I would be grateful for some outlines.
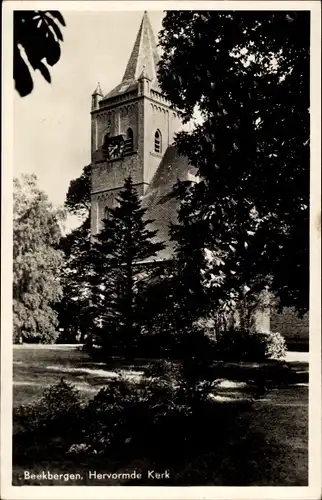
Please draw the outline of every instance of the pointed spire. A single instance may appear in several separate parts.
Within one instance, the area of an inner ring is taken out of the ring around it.
[[[144,13],[134,46],[125,71],[122,81],[134,79],[138,80],[144,70],[151,80],[152,82],[157,78],[157,64],[159,60],[159,56],[155,38],[150,21],[146,10]]]
[[[98,82],[97,86],[92,95],[93,96],[94,96],[98,95],[103,97],[103,93],[100,86],[100,82]]]

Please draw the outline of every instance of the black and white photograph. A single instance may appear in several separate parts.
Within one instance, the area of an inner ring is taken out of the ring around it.
[[[152,498],[279,498],[320,499],[321,462],[320,193],[320,71],[321,11],[320,2],[76,2],[10,2],[4,2],[3,47],[6,64],[3,80],[3,183],[2,250],[3,311],[2,324],[2,479],[4,500],[42,498]],[[209,487],[198,494],[194,487]]]

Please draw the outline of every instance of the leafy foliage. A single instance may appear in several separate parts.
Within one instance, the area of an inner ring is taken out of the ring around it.
[[[152,331],[160,336],[161,343],[166,342],[168,336],[173,337],[176,343],[180,344],[180,339],[186,337],[189,333],[193,336],[195,330],[194,322],[214,305],[210,303],[206,288],[203,282],[202,270],[205,266],[205,257],[203,246],[205,239],[203,224],[197,222],[187,208],[188,203],[182,202],[178,214],[180,224],[171,226],[170,231],[171,237],[176,243],[174,256],[171,260],[155,267],[143,300],[146,329]]]
[[[267,286],[277,293],[283,305],[293,305],[303,311],[308,309],[309,183],[309,12],[169,11],[164,19],[160,39],[163,54],[159,67],[160,87],[187,122],[197,108],[204,120],[191,132],[182,132],[175,137],[178,148],[197,167],[200,181],[179,197],[185,201],[192,220],[189,230],[192,234],[201,227],[205,248],[216,253],[217,259],[211,273],[226,290],[237,292],[241,283],[251,287],[251,283],[262,289]],[[182,239],[188,230],[188,226],[181,229]]]
[[[64,333],[60,340],[66,342],[84,342],[88,335],[91,322],[90,309],[92,263],[91,254],[90,218],[89,214],[83,221],[79,227],[73,230],[61,239],[60,244],[60,248],[64,252],[66,263],[62,277],[63,295],[62,299],[57,307],[59,323],[60,327],[64,329]]]
[[[141,381],[134,385],[129,381],[123,378],[113,381],[108,387],[101,389],[88,406],[85,412],[85,421],[92,424],[88,426],[87,439],[98,453],[108,454],[110,449],[126,446],[130,450],[139,448],[152,451],[152,447],[157,449],[164,455],[167,447],[171,441],[179,446],[185,446],[185,441],[188,437],[193,413],[192,408],[192,399],[188,397],[185,383],[180,374],[180,370],[174,364],[164,362],[151,367],[149,373]],[[197,402],[201,402],[200,397]]]
[[[287,349],[285,340],[283,336],[278,332],[271,332],[263,335],[261,339],[265,346],[265,358],[272,359],[280,359],[285,357]]]
[[[142,266],[143,262],[147,259],[156,256],[157,252],[163,248],[163,243],[151,241],[156,235],[156,231],[151,231],[147,226],[153,221],[144,219],[146,210],[142,208],[137,194],[130,177],[125,180],[124,187],[117,198],[118,206],[109,210],[108,217],[103,221],[104,225],[101,231],[96,237],[93,246],[93,313],[97,319],[98,337],[95,342],[103,346],[111,340],[118,343],[124,350],[129,351],[134,347],[133,343],[135,338],[140,331],[141,322],[137,299],[144,288],[149,271]]]
[[[68,211],[73,214],[79,216],[83,217],[87,217],[90,211],[91,203],[91,199],[90,195],[91,191],[91,165],[88,165],[83,168],[82,173],[79,177],[71,181],[68,190],[66,197],[65,206]]]
[[[82,406],[78,392],[73,386],[62,378],[59,383],[54,384],[44,390],[42,397],[30,404],[26,405],[22,405],[14,410],[14,424],[17,431],[14,441],[14,455],[24,455],[29,452],[33,459],[44,459],[49,460],[51,456],[55,456],[61,457],[62,449],[68,449],[79,436],[82,428]]]
[[[177,224],[171,226],[171,238],[176,242],[174,259],[156,270],[147,290],[144,314],[147,325],[146,329],[154,333],[157,339],[171,350],[172,355],[190,358],[190,353],[199,353],[202,359],[204,352],[211,352],[209,335],[215,338],[220,334],[233,328],[245,331],[256,331],[258,312],[266,313],[269,308],[275,305],[275,299],[261,281],[261,276],[244,274],[236,276],[238,269],[217,250],[209,250],[208,222],[199,219],[191,209],[192,193],[188,191],[179,208]],[[241,280],[248,278],[247,285]]]
[[[83,342],[88,335],[91,323],[90,308],[91,285],[90,280],[92,265],[90,224],[90,212],[91,164],[84,167],[80,176],[70,182],[65,202],[65,208],[71,214],[78,216],[81,220],[80,226],[74,229],[68,234],[63,237],[60,242],[60,248],[64,253],[66,261],[63,277],[63,297],[58,306],[59,319],[60,327],[65,330],[59,340],[65,342],[74,342],[78,341]]]
[[[44,418],[56,419],[60,419],[62,415],[71,412],[76,413],[80,407],[80,400],[78,391],[62,377],[59,383],[55,384],[44,391],[43,397],[41,399],[41,405],[46,413],[47,417]]]
[[[15,82],[15,88],[22,97],[31,93],[33,89],[33,82],[30,70],[24,59],[23,55],[24,53],[32,69],[40,72],[47,82],[51,83],[51,76],[47,65],[53,66],[59,61],[61,53],[60,43],[64,40],[61,31],[61,26],[65,26],[65,22],[63,17],[59,11],[50,11],[14,10],[14,64],[13,75]]]
[[[231,330],[220,336],[217,343],[217,357],[222,360],[231,361],[247,361],[258,362],[270,359],[277,359],[284,358],[286,353],[286,346],[285,341],[282,335],[278,333],[252,333],[245,331]]]
[[[13,310],[14,336],[16,341],[22,338],[27,341],[50,343],[54,340],[56,335],[57,317],[54,307],[61,294],[60,272],[63,266],[63,256],[58,246],[61,235],[60,224],[64,216],[62,210],[55,210],[48,201],[47,197],[37,186],[37,180],[35,176],[22,175],[21,180],[14,179],[14,206],[13,235]]]

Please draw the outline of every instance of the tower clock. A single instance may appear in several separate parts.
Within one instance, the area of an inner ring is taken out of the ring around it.
[[[122,157],[124,153],[125,141],[122,135],[113,136],[107,135],[105,138],[103,149],[104,154],[106,159],[109,160],[117,159]]]

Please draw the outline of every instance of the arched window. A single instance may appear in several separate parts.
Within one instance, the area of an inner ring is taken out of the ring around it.
[[[124,151],[125,153],[129,153],[133,151],[133,130],[130,128],[128,128],[126,134],[125,147]]]
[[[157,153],[161,153],[162,147],[162,140],[161,133],[158,129],[155,133],[154,140],[154,151]]]

